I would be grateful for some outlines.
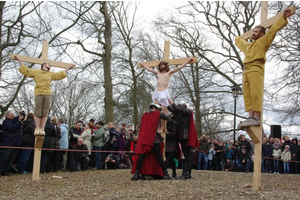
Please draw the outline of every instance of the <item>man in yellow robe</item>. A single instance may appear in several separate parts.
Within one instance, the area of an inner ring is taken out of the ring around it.
[[[261,26],[257,26],[253,29],[253,33],[251,39],[254,41],[250,43],[240,37],[236,37],[235,40],[236,45],[245,55],[244,61],[243,84],[243,91],[245,108],[246,112],[249,112],[249,118],[244,121],[241,121],[236,129],[242,129],[251,126],[260,126],[260,114],[262,110],[263,90],[264,69],[264,65],[266,61],[266,53],[275,37],[277,31],[281,30],[282,28],[288,24],[287,17],[291,10],[287,8],[280,19],[272,25],[269,31],[265,34],[265,28]]]

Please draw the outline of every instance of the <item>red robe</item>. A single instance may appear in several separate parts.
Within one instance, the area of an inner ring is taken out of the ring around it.
[[[155,155],[151,149],[153,147],[155,135],[157,131],[158,124],[160,116],[160,111],[153,111],[148,113],[144,113],[142,118],[140,127],[139,138],[137,142],[136,148],[134,153],[137,155],[135,159],[135,161],[131,173],[135,173],[137,162],[140,153],[141,154],[146,154],[145,158],[144,158],[142,166],[140,170],[140,174],[151,175],[158,175],[162,177],[164,176],[164,174],[162,168],[161,168]],[[163,151],[163,143],[161,143],[161,151]]]
[[[195,124],[194,122],[193,111],[190,112],[192,112],[190,121],[189,128],[188,141],[187,146],[195,147],[199,147],[200,146],[196,130]]]

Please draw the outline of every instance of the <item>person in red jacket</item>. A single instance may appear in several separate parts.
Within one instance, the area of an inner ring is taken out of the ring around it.
[[[141,122],[140,128],[139,137],[135,151],[137,156],[132,169],[131,173],[135,173],[131,180],[136,181],[140,179],[139,174],[146,175],[158,175],[166,179],[173,179],[168,173],[167,168],[163,159],[162,155],[163,139],[161,135],[157,131],[159,125],[160,119],[166,120],[170,118],[162,112],[158,110],[161,108],[158,104],[151,104],[150,107],[151,111],[144,113]]]

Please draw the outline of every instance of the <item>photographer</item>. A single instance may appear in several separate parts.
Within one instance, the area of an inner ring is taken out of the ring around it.
[[[3,122],[3,140],[4,146],[11,146],[16,147],[21,145],[22,143],[21,127],[25,116],[26,115],[24,111],[19,111],[19,115],[15,117],[13,112],[9,110],[5,112],[6,119]],[[0,159],[0,171],[1,175],[2,175],[8,176],[12,174],[9,171],[17,155],[18,151],[18,149],[8,148],[7,149],[3,149]]]
[[[83,144],[83,140],[82,138],[78,138],[77,143],[73,148],[73,150],[85,150],[81,152],[79,151],[72,151],[71,154],[71,172],[78,171],[84,171],[87,169],[88,161],[89,163],[88,149],[86,144]]]
[[[126,154],[122,153],[118,153],[116,154],[110,154],[106,157],[105,161],[106,169],[114,169],[118,168],[123,169],[132,168],[132,166],[128,156]]]

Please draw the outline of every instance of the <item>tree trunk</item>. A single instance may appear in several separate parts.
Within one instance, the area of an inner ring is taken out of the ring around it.
[[[107,123],[114,120],[114,109],[113,111],[114,105],[112,92],[112,88],[111,67],[111,58],[112,46],[111,42],[112,34],[111,21],[110,16],[108,12],[107,6],[107,2],[105,1],[101,2],[102,6],[101,11],[105,19],[105,32],[104,30],[105,45],[104,49],[105,51],[103,55],[104,80],[105,82],[104,89],[105,87],[105,97],[104,101],[105,105],[105,122]]]

